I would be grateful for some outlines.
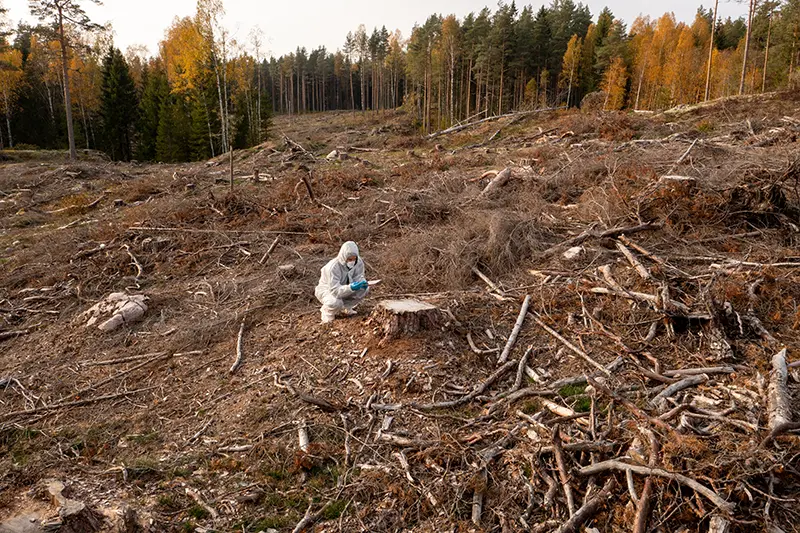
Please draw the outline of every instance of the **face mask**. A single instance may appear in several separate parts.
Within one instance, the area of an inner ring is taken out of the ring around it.
[[[356,263],[356,261],[348,261],[346,264],[348,269],[352,269],[355,267]]]

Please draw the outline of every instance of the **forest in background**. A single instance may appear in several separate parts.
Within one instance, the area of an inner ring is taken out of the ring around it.
[[[76,0],[37,0],[39,25],[21,24],[12,29],[4,18],[0,36],[0,147],[64,149],[72,136],[76,148],[104,150],[112,159],[173,162],[207,159],[230,150],[254,146],[266,140],[271,113],[289,114],[334,110],[375,110],[402,108],[414,116],[421,131],[430,132],[463,121],[524,109],[573,105],[606,110],[655,110],[727,96],[776,90],[800,86],[800,0],[750,0],[747,17],[718,19],[713,8],[699,8],[693,22],[679,22],[670,12],[657,19],[639,17],[629,26],[606,8],[595,19],[587,6],[568,0],[553,0],[550,6],[517,8],[514,2],[462,17],[432,15],[407,38],[384,27],[369,32],[363,25],[347,33],[340,51],[301,48],[281,57],[266,57],[263,33],[254,30],[244,42],[233,39],[221,21],[225,9],[221,0],[198,0],[196,14],[174,20],[154,57],[135,47],[123,53],[113,46],[112,29],[91,23]],[[59,5],[70,15],[59,18]]]

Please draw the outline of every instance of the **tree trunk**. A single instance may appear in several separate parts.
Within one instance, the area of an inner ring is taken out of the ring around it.
[[[468,67],[466,75],[466,109],[465,118],[470,117],[471,93],[471,80],[472,62],[472,58],[470,58],[468,63]]]
[[[770,43],[771,37],[772,19],[773,19],[771,12],[769,15],[769,22],[768,31],[765,49],[765,54],[763,72],[762,85],[761,92],[764,93],[765,91],[767,77],[767,73],[769,54]]]
[[[348,69],[349,71],[350,84],[351,110],[355,111],[354,90],[353,80],[352,65],[350,65]]]
[[[89,136],[88,130],[87,119],[84,105],[82,99],[79,98],[79,105],[84,129],[84,133],[86,148],[87,150],[90,149]]]
[[[501,60],[500,81],[498,99],[498,115],[503,115],[503,104],[504,82],[504,61]]]
[[[790,56],[790,60],[788,82],[789,87],[793,86],[792,85],[792,78],[794,71],[798,38],[800,35],[800,25],[795,25],[793,36],[792,47]]]
[[[210,115],[205,97],[202,98],[204,108],[204,112],[206,119],[209,139],[210,147],[210,151],[212,158],[215,157],[215,151],[213,139],[213,136],[210,119]]]
[[[221,151],[223,152],[227,151],[228,142],[226,129],[225,108],[223,101],[223,94],[221,84],[221,80],[218,65],[216,58],[213,60],[218,96],[220,110],[221,132]]]
[[[704,101],[708,101],[710,97],[710,89],[714,43],[718,6],[719,0],[715,0],[714,17],[712,23],[711,34],[709,48],[709,55],[708,59],[706,80]],[[638,94],[637,96],[637,102],[638,100]]]
[[[453,125],[455,118],[454,119],[455,112],[454,98],[455,94],[454,86],[455,76],[455,52],[454,48],[451,48],[450,75],[450,94],[449,111],[450,115],[449,120],[449,125]]]
[[[9,144],[9,148],[14,148],[11,126],[11,122],[10,118],[11,116],[11,112],[7,92],[8,91],[4,88],[3,92],[5,109],[5,114]],[[0,149],[2,149],[2,140],[0,137]]]
[[[742,71],[741,73],[739,89],[739,95],[744,95],[746,71],[752,28],[753,12],[754,14],[756,0],[750,0],[748,16],[748,20],[745,39],[745,47],[743,57]]]
[[[258,88],[257,95],[258,99],[257,104],[257,118],[258,122],[257,127],[257,140],[259,144],[263,141],[262,134],[262,81],[261,76],[262,76],[260,60],[257,64],[258,71],[257,72],[257,80]]]
[[[59,41],[61,49],[64,84],[65,107],[70,159],[73,161],[77,159],[77,153],[75,144],[74,131],[71,103],[71,96],[69,84],[67,46],[63,22],[63,14],[61,6],[58,6]]]

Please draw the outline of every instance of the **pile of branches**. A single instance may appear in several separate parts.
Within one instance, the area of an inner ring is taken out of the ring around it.
[[[776,528],[790,530],[800,511],[797,500],[797,431],[800,427],[792,408],[792,369],[799,366],[788,361],[788,351],[763,324],[757,313],[764,270],[785,269],[790,277],[800,269],[800,260],[763,263],[714,257],[682,258],[701,267],[678,267],[670,257],[647,250],[628,235],[662,230],[658,224],[598,231],[589,230],[541,254],[543,259],[575,246],[603,242],[605,251],[614,246],[619,261],[574,273],[563,288],[579,293],[582,310],[568,313],[570,302],[549,303],[543,298],[526,296],[505,344],[489,350],[467,337],[473,353],[497,359],[494,371],[468,388],[448,382],[436,389],[436,401],[398,400],[397,390],[374,393],[358,412],[365,423],[346,433],[348,440],[370,443],[361,455],[346,453],[346,463],[361,472],[381,472],[390,486],[405,485],[399,511],[393,503],[366,525],[376,531],[426,515],[436,527],[470,521],[486,530],[575,532],[593,523],[608,530],[677,530],[690,524],[712,532]],[[715,271],[711,278],[755,273],[757,280],[746,287],[749,306],[718,301],[703,272]],[[574,368],[575,375],[553,380],[544,360],[553,352],[561,367]],[[515,300],[497,284],[483,276],[495,300]],[[610,315],[615,310],[639,317],[633,324]],[[760,362],[750,359],[754,347],[772,356]],[[559,276],[541,274],[543,293]]]

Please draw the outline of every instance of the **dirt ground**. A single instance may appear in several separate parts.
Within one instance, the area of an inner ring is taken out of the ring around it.
[[[606,484],[611,492],[585,523],[603,532],[628,531],[643,513],[650,531],[707,531],[712,520],[727,520],[732,531],[800,531],[800,444],[794,425],[771,433],[772,356],[787,349],[788,401],[797,422],[800,348],[800,94],[772,94],[650,114],[551,112],[508,117],[430,139],[419,136],[407,115],[334,113],[275,118],[270,143],[234,154],[232,189],[227,155],[204,163],[177,165],[116,164],[90,153],[70,164],[55,154],[6,153],[0,174],[0,520],[23,516],[47,520],[57,515],[44,490],[46,480],[64,481],[70,497],[103,514],[106,531],[387,531],[554,531]],[[347,239],[359,243],[370,279],[383,279],[354,316],[323,327],[313,292],[321,268]],[[437,327],[385,340],[378,300],[418,298],[442,309]],[[148,297],[145,316],[109,333],[87,325],[85,311],[114,292]],[[704,486],[711,496],[673,477],[635,473],[629,485],[624,470],[586,470],[609,459],[682,475]],[[531,303],[507,365],[497,364],[527,294]],[[509,168],[507,184],[484,194],[492,173]],[[685,389],[664,393],[698,367],[706,370]],[[231,373],[241,330],[241,365]],[[644,491],[650,509],[636,504]]]

